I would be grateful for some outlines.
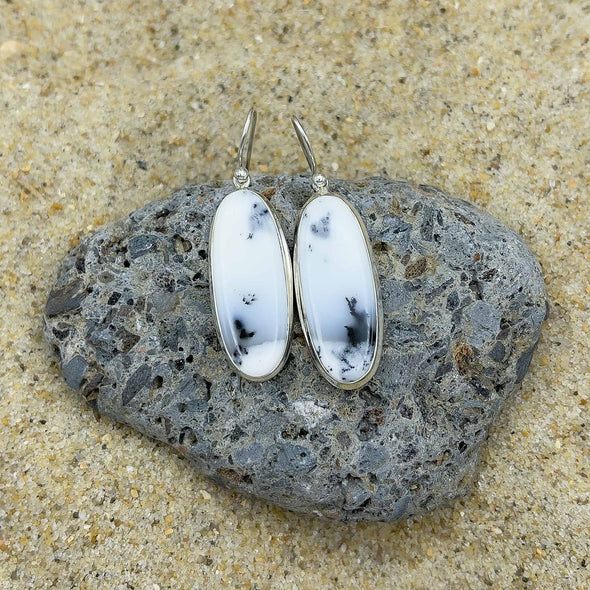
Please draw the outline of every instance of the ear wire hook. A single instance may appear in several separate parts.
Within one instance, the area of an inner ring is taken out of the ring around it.
[[[248,113],[242,133],[238,150],[238,167],[233,176],[233,182],[235,187],[239,189],[247,188],[250,184],[251,178],[250,179],[249,169],[256,124],[257,118],[257,112],[252,107]]]
[[[310,168],[312,177],[312,186],[315,192],[321,195],[328,193],[328,179],[322,174],[317,172],[317,168],[315,156],[309,139],[300,121],[296,116],[292,116],[291,120],[303,152]]]

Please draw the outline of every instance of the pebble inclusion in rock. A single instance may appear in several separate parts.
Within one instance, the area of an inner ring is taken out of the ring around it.
[[[172,446],[201,472],[230,487],[299,512],[343,520],[394,521],[438,507],[471,488],[481,450],[493,420],[527,372],[548,309],[541,268],[523,241],[502,223],[467,202],[452,198],[438,190],[379,177],[356,182],[332,181],[332,190],[348,199],[365,221],[381,280],[384,320],[383,354],[377,373],[365,387],[354,391],[337,390],[318,375],[297,324],[288,363],[276,377],[264,383],[250,383],[233,373],[217,340],[210,307],[207,258],[209,226],[217,205],[233,186],[190,185],[176,192],[170,199],[149,204],[87,238],[65,258],[44,311],[45,335],[59,356],[64,378],[99,412]],[[309,180],[303,177],[268,176],[254,179],[252,189],[270,197],[287,236],[293,236],[299,211],[309,196]]]

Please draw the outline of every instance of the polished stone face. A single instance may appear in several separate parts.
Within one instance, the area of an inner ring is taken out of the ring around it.
[[[276,218],[263,197],[249,190],[237,190],[224,198],[216,211],[211,232],[210,249],[212,290],[215,302],[214,311],[223,345],[231,361],[239,372],[247,378],[262,379],[272,375],[280,366],[285,356],[289,340],[291,310],[288,303],[290,273],[286,267],[290,265],[289,257],[284,258],[281,244],[282,232]]]
[[[297,234],[297,258],[299,281],[300,306],[307,324],[306,331],[321,369],[338,384],[349,385],[364,380],[376,363],[379,314],[377,310],[378,287],[373,274],[369,249],[359,220],[347,202],[337,196],[325,195],[311,200],[302,212]]]

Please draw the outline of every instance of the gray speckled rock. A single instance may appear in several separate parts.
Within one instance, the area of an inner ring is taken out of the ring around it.
[[[217,340],[210,308],[207,261],[209,225],[217,204],[233,187],[189,186],[177,191],[170,200],[151,203],[81,243],[65,260],[45,311],[46,337],[59,353],[66,383],[82,392],[94,409],[174,447],[213,479],[292,510],[345,520],[397,520],[435,507],[468,490],[490,425],[516,384],[525,376],[548,308],[540,266],[522,240],[498,221],[466,202],[448,197],[436,189],[374,177],[357,183],[333,181],[333,190],[346,196],[360,211],[372,242],[382,284],[385,325],[384,352],[378,372],[368,385],[353,393],[336,389],[323,380],[313,366],[298,323],[288,363],[277,377],[260,385],[245,381],[232,373]],[[282,221],[288,241],[292,243],[298,211],[309,195],[309,179],[301,177],[265,177],[254,180],[253,187],[270,197]]]

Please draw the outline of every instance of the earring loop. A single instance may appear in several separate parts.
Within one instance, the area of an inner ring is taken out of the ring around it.
[[[252,107],[248,113],[242,133],[238,150],[238,167],[233,176],[233,182],[235,187],[239,189],[246,188],[250,185],[250,178],[249,169],[256,124],[257,118],[257,112]]]
[[[322,195],[328,193],[328,179],[322,174],[317,172],[317,166],[315,156],[309,139],[300,121],[296,116],[292,116],[291,120],[301,147],[311,171],[312,181],[312,187],[316,193]]]

